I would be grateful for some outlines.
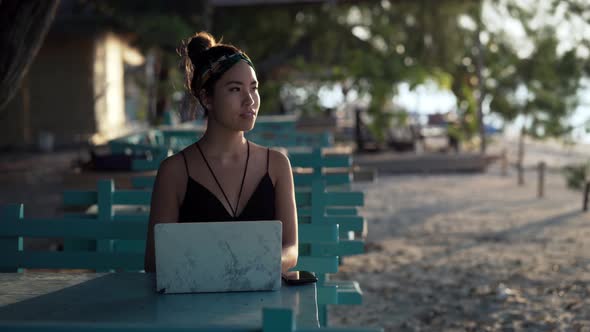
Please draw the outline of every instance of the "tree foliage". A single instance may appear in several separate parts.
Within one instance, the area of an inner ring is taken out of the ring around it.
[[[573,49],[562,53],[555,52],[560,42],[555,28],[534,24],[536,6],[524,9],[517,0],[492,0],[468,1],[452,0],[329,2],[319,5],[290,5],[216,8],[210,13],[202,1],[129,1],[102,0],[98,5],[104,13],[118,18],[122,25],[137,32],[139,45],[146,49],[156,47],[168,55],[165,60],[173,70],[178,59],[173,52],[180,40],[205,27],[205,22],[212,21],[212,33],[246,50],[254,60],[261,83],[264,112],[277,112],[284,109],[280,93],[286,88],[307,90],[308,108],[317,110],[318,94],[321,86],[340,86],[344,93],[356,91],[359,99],[369,99],[368,110],[382,127],[387,126],[391,118],[391,98],[397,93],[396,86],[401,82],[407,82],[413,87],[428,80],[436,82],[441,89],[448,89],[456,96],[463,137],[469,137],[478,131],[477,114],[480,98],[491,100],[490,111],[499,115],[508,122],[522,116],[528,118],[530,134],[540,137],[561,135],[568,132],[567,118],[577,105],[576,94],[580,86],[580,77],[590,69],[590,64]],[[508,32],[487,25],[481,19],[484,8],[494,8],[508,19],[519,21],[534,47],[531,53],[524,57]],[[583,20],[590,15],[590,10],[584,0],[551,0],[552,9],[563,11],[565,20]],[[578,39],[580,45],[590,49],[588,39]],[[522,91],[526,91],[526,98],[521,98]],[[478,68],[478,59],[484,64]],[[476,42],[479,37],[481,50]]]
[[[520,117],[525,120],[524,132],[536,138],[551,137],[561,137],[568,134],[573,129],[567,120],[579,104],[577,95],[581,87],[581,80],[587,72],[585,59],[579,56],[575,47],[559,53],[560,41],[557,36],[556,28],[551,26],[543,26],[536,29],[531,28],[531,13],[522,8],[514,6],[512,12],[524,26],[527,36],[532,41],[533,49],[527,56],[519,56],[517,47],[510,45],[504,35],[493,35],[490,39],[488,57],[489,76],[486,83],[486,92],[493,96],[491,110],[510,122]],[[567,5],[568,1],[554,1],[553,6]]]

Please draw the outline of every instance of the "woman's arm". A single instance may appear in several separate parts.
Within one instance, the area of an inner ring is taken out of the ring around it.
[[[298,253],[298,238],[297,215],[292,169],[288,157],[282,153],[277,151],[271,150],[271,167],[275,168],[276,179],[275,188],[275,208],[276,218],[282,222],[283,231],[282,236],[282,274],[297,265]]]
[[[155,257],[154,234],[154,227],[156,223],[171,222],[177,222],[178,218],[178,211],[180,205],[178,195],[178,167],[175,167],[178,161],[173,159],[179,156],[173,156],[163,161],[158,170],[152,194],[149,221],[146,244],[145,255],[144,268],[146,272],[155,272]]]

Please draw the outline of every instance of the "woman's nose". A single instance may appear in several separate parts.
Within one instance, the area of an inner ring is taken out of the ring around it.
[[[245,104],[248,106],[253,105],[255,103],[255,99],[254,98],[253,93],[249,92],[246,92],[245,100]]]

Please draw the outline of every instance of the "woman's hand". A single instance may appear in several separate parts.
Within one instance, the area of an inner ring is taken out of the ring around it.
[[[281,272],[282,274],[286,274],[290,269],[296,266],[297,262],[298,255],[298,251],[296,247],[294,246],[288,246],[290,247],[283,248],[282,252],[281,263]]]

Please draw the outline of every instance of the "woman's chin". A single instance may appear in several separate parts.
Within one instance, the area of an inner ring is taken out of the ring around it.
[[[241,121],[238,125],[240,131],[249,131],[253,129],[255,124],[255,118],[254,118],[243,121]]]
[[[254,127],[254,123],[250,123],[252,124],[241,124],[233,126],[232,125],[232,129],[236,130],[237,131],[241,131],[246,132],[251,131]]]

